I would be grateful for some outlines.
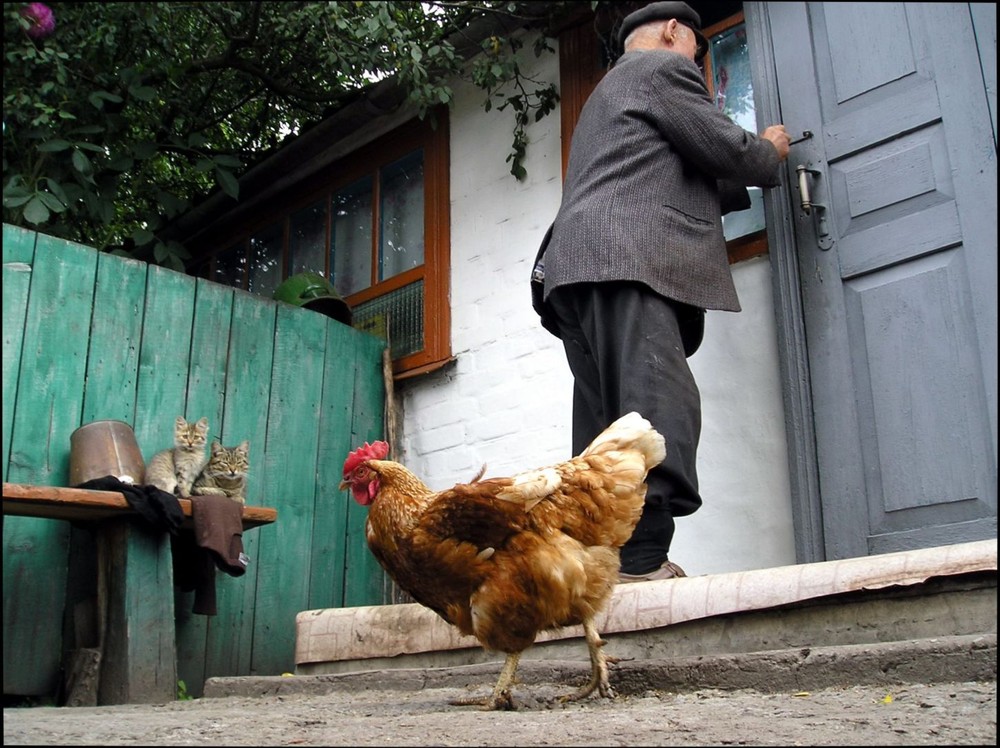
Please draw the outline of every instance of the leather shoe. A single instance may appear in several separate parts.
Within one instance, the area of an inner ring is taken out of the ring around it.
[[[668,579],[674,578],[687,577],[686,573],[676,564],[668,560],[659,567],[648,573],[639,575],[635,575],[619,572],[619,583],[627,583]]]

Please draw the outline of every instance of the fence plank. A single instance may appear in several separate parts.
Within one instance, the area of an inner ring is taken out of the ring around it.
[[[2,249],[3,265],[2,325],[3,335],[2,360],[3,411],[2,416],[2,438],[3,480],[7,480],[11,432],[15,408],[6,406],[16,402],[21,351],[24,335],[24,329],[36,236],[34,232],[4,224]]]
[[[100,252],[97,256],[97,272],[86,369],[86,387],[84,391],[80,425],[103,419],[112,419],[134,424],[139,351],[142,333],[142,313],[145,302],[147,264]],[[97,539],[93,528],[72,526],[70,530],[69,566],[66,589],[67,624],[64,634],[64,645],[67,650],[99,646],[97,612],[98,580]]]
[[[276,302],[252,296],[244,291],[235,291],[232,318],[228,343],[228,364],[223,422],[226,438],[231,441],[247,438],[250,442],[249,467],[247,505],[283,506],[280,496],[268,496],[264,490],[265,448],[274,346]],[[271,535],[276,531],[270,527],[243,535],[244,551],[251,561],[243,577],[234,578],[224,574],[217,575],[218,614],[209,621],[205,668],[207,676],[241,675],[251,673],[256,596],[260,564],[258,550],[262,535]]]
[[[81,425],[97,420],[106,419],[121,420],[131,425],[135,423],[136,395],[148,264],[102,253],[98,257],[94,308],[90,328],[90,342],[87,363],[87,386],[84,395]]]
[[[173,446],[174,421],[181,414],[189,420],[196,420],[206,414],[186,412],[187,382],[190,359],[191,334],[194,313],[195,279],[164,268],[149,266],[143,325],[142,341],[139,354],[139,376],[137,388],[135,433],[147,465],[155,453]],[[218,425],[209,423],[211,429]]]
[[[356,362],[351,426],[354,445],[358,445],[366,441],[384,438],[385,394],[380,341],[370,337],[360,344],[361,350]],[[347,542],[344,606],[371,605],[375,601],[383,601],[387,584],[385,574],[367,546],[364,527],[367,516],[367,509],[352,501],[348,501]],[[378,354],[365,356],[362,352],[367,342],[370,353]]]
[[[321,430],[319,437],[315,499],[316,510],[312,533],[308,610],[343,605],[346,541],[347,499],[339,489],[344,459],[353,447],[350,423],[353,404],[354,374],[353,367],[344,367],[344,361],[354,361],[362,340],[344,325],[331,320],[328,324],[320,422],[329,425]]]
[[[290,671],[294,669],[295,615],[289,609],[302,610],[307,608],[310,554],[300,543],[312,534],[318,434],[323,425],[318,419],[324,358],[326,318],[313,312],[282,304],[277,307],[271,398],[269,406],[264,478],[265,495],[281,499],[281,520],[274,525],[275,532],[261,537],[258,549],[257,603],[255,613],[252,669],[258,672]]]
[[[193,326],[191,336],[191,357],[187,383],[186,413],[206,415],[210,424],[209,438],[229,445],[223,420],[228,352],[233,303],[233,289],[203,280],[196,280]],[[184,681],[189,695],[199,698],[206,675],[205,659],[210,622],[208,616],[193,614],[194,593],[179,591],[175,597],[177,632],[178,677]]]
[[[91,249],[39,234],[35,252],[20,363],[17,403],[12,422],[8,476],[11,481],[47,485],[65,485],[68,477],[69,438],[80,422],[86,357],[96,272],[96,253]],[[35,518],[7,517],[3,524],[5,556],[3,566],[4,602],[4,693],[37,695],[55,692],[62,649],[62,627],[68,559],[69,525]],[[38,611],[59,611],[49,625],[38,626]]]

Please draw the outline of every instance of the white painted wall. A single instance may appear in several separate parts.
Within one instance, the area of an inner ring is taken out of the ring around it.
[[[436,490],[470,478],[486,463],[487,475],[500,476],[569,458],[572,381],[560,342],[541,327],[530,305],[529,270],[541,238],[556,212],[561,194],[560,120],[557,111],[530,127],[526,182],[518,183],[509,173],[506,161],[514,125],[509,112],[482,111],[482,93],[469,85],[459,85],[451,118],[452,351],[458,362],[441,371],[401,383],[397,390],[403,411],[400,459]],[[698,466],[705,505],[695,515],[679,519],[671,555],[691,575],[777,566],[795,563],[783,416],[778,373],[769,261],[765,256],[733,267],[744,312],[708,314],[705,343],[690,361],[702,392],[704,424]],[[541,79],[558,81],[558,55],[547,55],[537,61],[529,52],[521,62]]]

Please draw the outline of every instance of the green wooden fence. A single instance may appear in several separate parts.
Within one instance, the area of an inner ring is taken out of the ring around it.
[[[207,676],[281,673],[294,670],[295,616],[300,610],[383,603],[392,595],[386,579],[366,547],[363,533],[364,511],[338,489],[343,458],[357,443],[382,437],[385,403],[381,341],[322,315],[203,280],[4,224],[3,231],[3,481],[56,486],[67,485],[71,433],[86,422],[113,418],[131,424],[146,460],[171,444],[174,417],[209,417],[211,436],[229,445],[247,438],[251,444],[248,504],[277,508],[278,522],[245,532],[242,543],[252,562],[242,578],[217,574],[218,615],[191,614],[193,593],[175,592],[179,676],[197,696]],[[73,611],[94,592],[96,564],[91,533],[64,521],[4,516],[3,585],[4,694],[56,695],[65,652],[74,647]]]

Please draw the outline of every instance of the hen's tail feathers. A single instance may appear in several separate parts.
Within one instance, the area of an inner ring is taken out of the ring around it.
[[[647,471],[665,460],[666,450],[664,437],[652,427],[651,423],[638,413],[633,411],[619,418],[600,434],[594,440],[584,451],[581,456],[585,456],[613,451],[635,449],[643,454]]]

